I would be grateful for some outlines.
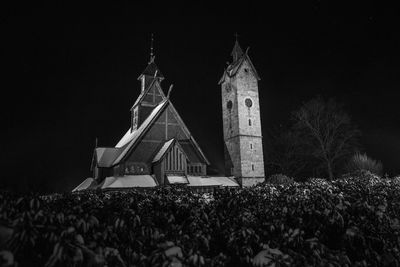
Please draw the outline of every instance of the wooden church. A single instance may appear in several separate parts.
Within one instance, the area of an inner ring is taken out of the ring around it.
[[[160,186],[176,185],[187,186],[198,191],[207,191],[226,186],[233,187],[250,185],[260,181],[264,173],[262,158],[261,127],[259,116],[258,95],[257,81],[253,86],[246,85],[258,80],[258,76],[247,54],[242,52],[237,40],[232,53],[233,57],[233,63],[225,70],[220,82],[222,86],[225,151],[225,163],[228,176],[207,176],[207,167],[210,163],[170,100],[171,85],[166,96],[161,85],[164,77],[156,64],[152,49],[150,55],[150,60],[146,68],[138,78],[140,82],[140,93],[130,110],[130,127],[114,147],[96,147],[93,154],[92,164],[93,178],[88,178],[73,190],[98,189],[148,188]],[[247,120],[249,116],[253,120],[253,124],[248,127]],[[243,146],[246,141],[251,146],[251,150]],[[242,77],[244,72],[243,68],[247,70],[246,76]],[[245,106],[247,110],[242,110],[241,104]],[[253,101],[250,108],[248,100]]]

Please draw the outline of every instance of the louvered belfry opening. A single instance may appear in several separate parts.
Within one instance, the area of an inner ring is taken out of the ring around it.
[[[165,172],[168,173],[185,174],[186,166],[186,158],[178,146],[175,145],[175,146],[171,148],[171,149],[166,156],[165,161]]]

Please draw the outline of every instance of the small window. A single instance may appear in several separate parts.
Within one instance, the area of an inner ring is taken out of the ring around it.
[[[250,149],[253,149],[252,143],[250,143]]]
[[[233,105],[232,101],[230,99],[227,103],[227,107],[229,111],[232,109]]]
[[[253,125],[252,124],[251,119],[249,119],[248,123],[249,121],[249,126]]]
[[[244,71],[246,74],[250,71],[246,68],[245,67]]]
[[[254,164],[252,164],[252,171],[254,171]]]

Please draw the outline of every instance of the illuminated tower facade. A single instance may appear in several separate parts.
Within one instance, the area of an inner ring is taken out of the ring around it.
[[[259,77],[255,68],[248,55],[248,49],[244,53],[237,40],[231,53],[232,61],[226,69],[222,77],[219,82],[221,86],[223,122],[225,167],[225,173],[236,177],[239,183],[243,186],[251,186],[265,180],[263,151],[260,112],[258,86]]]

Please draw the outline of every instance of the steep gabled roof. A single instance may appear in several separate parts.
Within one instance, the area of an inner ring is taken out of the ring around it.
[[[97,162],[96,163],[98,167],[110,167],[114,164],[113,163],[118,156],[122,151],[122,149],[117,147],[116,148],[104,147],[99,147],[95,149],[96,159]]]
[[[164,100],[154,108],[152,112],[140,126],[137,130],[130,132],[130,130],[128,130],[128,131],[118,144],[123,145],[122,150],[120,154],[113,163],[113,165],[115,165],[119,163],[131,149],[132,147],[138,143],[145,132],[149,127],[152,123],[158,116],[165,107],[167,106],[168,100]],[[124,139],[123,142],[122,141],[121,143],[122,139]]]
[[[248,52],[249,48],[247,48],[246,52],[237,60],[231,63],[224,71],[223,75],[219,81],[218,84],[220,84],[225,80],[225,76],[227,75],[230,77],[231,77],[235,76],[242,65],[246,60],[249,64],[257,80],[260,80],[260,78],[253,64],[248,55]]]
[[[233,57],[233,61],[235,61],[240,58],[243,54],[243,52],[238,42],[238,39],[237,41],[236,39],[235,44],[232,50],[231,55]]]
[[[142,91],[133,105],[130,110],[134,109],[135,105],[136,106],[144,99],[148,92],[152,87],[154,83],[158,80],[154,79],[153,80],[145,90]],[[166,97],[161,87],[157,81],[156,87],[157,85],[160,92],[161,96],[165,101]]]
[[[143,75],[148,76],[156,77],[162,79],[164,79],[164,77],[160,70],[158,68],[154,61],[154,57],[152,57],[149,63],[145,69],[138,78],[140,80]]]
[[[134,136],[137,130],[138,129],[136,129],[132,131],[130,127],[125,134],[119,141],[116,145],[115,147],[117,148],[121,148],[125,146]]]
[[[170,103],[171,111],[172,111],[176,118],[179,124],[181,125],[187,136],[189,136],[190,140],[194,145],[197,149],[198,152],[203,159],[206,164],[209,165],[210,165],[210,163],[203,152],[202,151],[200,147],[193,137],[182,119],[176,110],[171,102]]]
[[[122,159],[126,156],[133,147],[140,142],[142,138],[145,133],[162,112],[168,105],[171,107],[171,110],[182,129],[189,138],[190,142],[196,147],[197,151],[206,164],[210,164],[208,160],[186,126],[176,110],[170,101],[166,99],[156,106],[151,113],[141,125],[138,129],[134,131],[128,130],[124,136],[118,143],[116,147],[121,147],[122,151],[113,163],[113,165],[119,164]],[[186,150],[182,149],[184,152]]]
[[[164,143],[157,152],[152,161],[152,163],[156,163],[162,160],[174,145],[178,146],[178,147],[182,153],[183,153],[187,160],[188,159],[189,159],[185,152],[185,151],[181,146],[179,142],[174,138],[172,138]]]
[[[175,139],[170,139],[164,143],[156,154],[152,161],[152,163],[155,163],[161,160],[166,154],[173,145],[175,143]]]

